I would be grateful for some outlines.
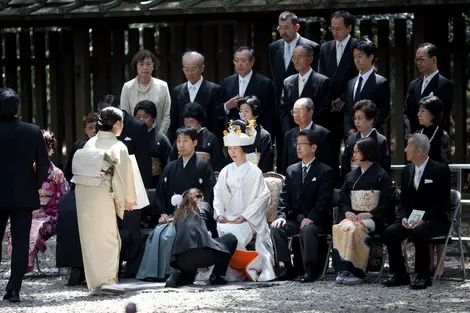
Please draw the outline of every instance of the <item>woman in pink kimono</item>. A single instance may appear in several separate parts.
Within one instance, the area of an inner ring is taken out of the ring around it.
[[[49,168],[48,175],[39,192],[41,208],[37,210],[33,211],[30,235],[29,255],[27,272],[31,272],[34,268],[34,264],[36,256],[39,251],[43,252],[47,249],[46,244],[47,240],[56,234],[56,229],[58,217],[58,203],[60,198],[69,191],[69,186],[62,171],[54,165],[51,160]],[[55,151],[56,145],[55,135],[51,131],[44,130],[42,131],[46,144],[49,157],[53,155]],[[8,233],[9,243],[9,254],[11,254],[11,232]]]

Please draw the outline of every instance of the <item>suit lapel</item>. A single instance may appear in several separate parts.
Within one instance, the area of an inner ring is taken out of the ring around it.
[[[424,81],[424,78],[422,77],[421,76],[417,82],[416,81],[415,88],[415,95],[418,100],[422,98],[421,93],[422,85]]]
[[[364,86],[361,91],[361,100],[364,99],[368,99],[375,89],[376,77],[374,72],[373,71],[365,83],[364,81]]]
[[[343,51],[343,52],[339,65],[338,64],[337,69],[335,72],[335,76],[345,74],[346,70],[349,69],[348,64],[352,58],[351,45],[353,44],[351,43],[353,38],[351,37]],[[334,59],[335,61],[334,64],[336,68],[336,41],[334,41]]]
[[[299,98],[301,98],[304,93],[309,90],[312,89],[313,81],[314,72],[312,70],[312,72],[306,82],[305,82],[303,90],[301,95],[299,95]],[[298,81],[297,79],[297,83],[298,85]]]
[[[277,51],[277,55],[278,61],[282,68],[283,72],[287,72],[286,71],[284,60],[284,40],[281,39],[279,42],[279,46]],[[290,67],[290,64],[289,65]]]
[[[256,74],[253,70],[252,75],[245,90],[244,96],[249,96],[254,95],[256,90],[257,90],[257,85]]]
[[[181,97],[184,103],[183,104],[183,108],[185,104],[190,102],[190,98],[188,86],[188,85],[187,81],[182,88],[180,93],[180,97]]]
[[[205,82],[205,80],[203,80],[199,89],[194,100],[196,102],[202,105],[206,102],[205,99],[206,99],[209,92],[208,93],[208,88]],[[189,94],[188,95],[189,97]]]
[[[297,194],[297,199],[299,199],[301,197],[302,193],[302,162],[299,162],[293,172],[293,179],[295,183]]]
[[[425,167],[421,176],[420,181],[418,188],[418,192],[422,187],[424,183],[425,179],[425,178],[428,174],[429,171],[430,173],[430,160],[428,160],[428,162]]]
[[[337,41],[333,40],[331,46],[328,50],[329,50],[330,60],[330,65],[329,65],[333,70],[334,68],[335,74],[334,74],[335,76],[338,69],[338,67],[336,59],[336,50],[337,52],[336,46],[336,42]],[[334,75],[333,78],[334,80]]]
[[[293,95],[293,99],[299,99],[300,97],[299,93],[298,92],[298,75],[296,75],[292,80],[290,84],[290,87],[291,85],[293,89],[292,93]]]
[[[428,96],[432,91],[436,90],[439,84],[439,73],[433,77],[426,87],[421,96],[422,97]]]

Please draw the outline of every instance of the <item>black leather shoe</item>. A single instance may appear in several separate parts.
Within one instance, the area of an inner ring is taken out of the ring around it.
[[[173,272],[167,280],[165,286],[167,288],[177,288],[178,286],[178,284],[177,283],[181,275],[181,271],[177,270],[174,270]]]
[[[67,284],[69,286],[76,286],[81,285],[82,282],[84,277],[82,270],[81,270],[77,268],[72,268]]]
[[[209,281],[211,285],[223,285],[227,284],[227,282],[223,277],[216,275],[211,275]]]
[[[311,283],[315,281],[318,277],[319,276],[311,273],[309,273],[305,274],[300,280],[300,283]]]
[[[411,283],[410,288],[413,289],[417,290],[421,289],[425,289],[429,286],[432,286],[432,280],[430,276],[420,275],[418,275],[415,280]]]
[[[13,303],[14,302],[20,302],[19,290],[13,290],[11,291],[7,291],[3,298],[3,300],[8,300],[8,301]]]
[[[278,275],[278,280],[282,281],[289,280],[293,280],[297,277],[295,269],[292,267],[285,267],[281,269]]]
[[[399,286],[410,285],[410,278],[408,274],[404,274],[400,275],[395,274],[392,278],[384,280],[382,283],[384,286],[389,287],[395,287]]]

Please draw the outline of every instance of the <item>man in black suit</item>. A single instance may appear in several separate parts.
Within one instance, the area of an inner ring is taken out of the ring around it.
[[[360,74],[348,82],[346,89],[341,98],[346,104],[344,119],[344,130],[347,136],[356,133],[354,122],[354,116],[353,112],[354,104],[361,100],[370,100],[376,104],[377,112],[377,116],[373,125],[379,133],[383,133],[383,128],[390,116],[390,88],[389,83],[386,78],[375,73],[373,63],[375,59],[376,47],[374,43],[366,37],[362,37],[361,39],[356,41],[352,47],[353,51],[353,55],[356,67]]]
[[[47,177],[50,164],[43,136],[38,126],[22,122],[17,117],[20,104],[20,98],[14,91],[8,88],[0,88],[0,145],[2,149],[0,156],[0,216],[1,238],[3,238],[8,220],[10,219],[13,249],[11,260],[11,273],[3,299],[12,302],[20,302],[19,292],[21,288],[23,276],[26,272],[28,262],[29,236],[32,219],[32,211],[40,208],[39,195],[38,191]]]
[[[285,79],[281,100],[279,108],[283,133],[286,133],[295,126],[291,113],[294,103],[300,98],[307,97],[311,99],[315,106],[315,115],[312,120],[318,124],[325,127],[330,109],[329,101],[330,81],[327,77],[314,71],[310,66],[313,59],[313,51],[309,45],[299,45],[294,49],[294,53],[292,59],[298,74],[292,75]]]
[[[203,126],[216,135],[221,142],[223,135],[224,123],[223,116],[218,116],[223,104],[222,97],[222,88],[218,85],[207,80],[202,77],[205,67],[204,62],[204,58],[200,53],[193,51],[185,53],[182,58],[183,71],[185,76],[188,81],[177,86],[173,89],[171,97],[172,101],[171,108],[171,122],[169,134],[169,138],[172,143],[175,139],[175,134],[176,130],[184,125],[184,121],[183,116],[184,108],[187,103],[195,102],[200,104],[204,109],[206,113],[206,120]]]
[[[241,46],[234,54],[234,62],[236,74],[230,76],[224,79],[222,86],[223,90],[223,94],[224,106],[221,107],[222,111],[220,113],[226,120],[235,120],[240,118],[237,106],[238,100],[247,96],[255,96],[260,100],[262,109],[260,118],[258,116],[258,123],[270,133],[272,137],[275,135],[276,122],[276,106],[274,100],[274,86],[271,80],[257,73],[252,70],[255,60],[254,50],[246,46]]]
[[[419,124],[417,115],[419,110],[419,101],[432,93],[441,100],[444,106],[444,113],[439,126],[449,133],[451,111],[453,102],[453,83],[439,73],[437,66],[437,47],[431,43],[422,43],[419,47],[416,53],[416,57],[415,62],[419,71],[423,76],[412,81],[409,87],[405,101],[403,114],[404,116],[404,126],[406,135],[412,134],[423,127]]]
[[[409,288],[416,289],[424,289],[432,284],[430,268],[430,259],[429,238],[446,235],[449,229],[451,222],[447,214],[449,205],[451,185],[451,174],[448,166],[429,159],[428,155],[430,144],[428,137],[423,134],[413,134],[408,139],[408,143],[405,149],[407,160],[411,162],[402,171],[401,180],[402,184],[400,198],[400,204],[398,208],[398,222],[390,226],[385,231],[384,238],[389,254],[390,269],[394,274],[393,278],[383,281],[384,286],[390,287],[410,284],[410,278],[407,272],[401,246],[403,240],[411,236],[416,248],[415,271],[418,275]],[[424,217],[409,224],[408,219],[413,210],[420,210],[425,211]]]
[[[313,60],[311,64],[312,69],[317,70],[320,45],[299,35],[298,32],[300,28],[299,19],[294,13],[286,11],[280,14],[278,21],[279,25],[277,29],[281,38],[268,46],[270,68],[274,83],[275,91],[275,100],[277,105],[279,105],[284,82],[286,78],[296,73],[296,70],[292,61],[293,52],[295,47],[301,44],[312,46],[313,54]],[[281,167],[282,163],[280,156],[282,155],[284,133],[280,128],[276,128],[276,145],[278,158],[277,159],[277,168]],[[279,122],[280,116],[278,111],[277,119]]]
[[[355,17],[347,12],[343,11],[337,11],[332,15],[329,29],[332,33],[334,39],[323,44],[320,49],[319,64],[318,72],[328,77],[331,83],[330,96],[331,105],[327,120],[327,127],[332,133],[332,141],[331,145],[332,151],[332,157],[339,160],[336,156],[339,156],[342,141],[344,137],[343,123],[344,121],[344,106],[345,102],[341,100],[340,96],[345,92],[348,81],[357,76],[357,70],[354,63],[352,47],[357,40],[350,35],[353,29],[355,22]],[[333,167],[336,173],[336,177],[339,177],[339,163]]]
[[[299,161],[296,144],[298,135],[301,131],[307,129],[312,130],[316,137],[316,146],[317,146],[315,154],[319,161],[330,166],[333,164],[331,156],[331,133],[325,128],[312,122],[312,118],[314,111],[314,104],[310,98],[302,98],[297,100],[293,108],[292,113],[294,120],[298,127],[292,129],[286,133],[284,140],[284,144],[283,165],[280,171],[282,174],[286,173],[286,169],[291,165]]]
[[[144,185],[148,189],[152,182],[152,170],[151,159],[149,149],[148,129],[146,124],[124,110],[124,117],[123,121],[124,125],[121,135],[117,138],[127,146],[129,154],[135,156]],[[124,274],[124,277],[130,278],[134,278],[137,273],[140,266],[142,255],[141,251],[142,243],[142,239],[140,223],[142,210],[133,210],[131,211],[125,211],[122,223],[121,230],[127,230],[130,232],[132,239],[129,243],[129,247],[123,247],[126,252],[125,258],[127,262]],[[108,95],[98,106],[99,111],[107,107],[111,106],[119,108],[119,104],[112,95]]]
[[[280,198],[278,209],[278,218],[270,225],[274,241],[277,261],[282,262],[287,269],[287,277],[292,271],[291,257],[288,246],[288,238],[299,234],[302,258],[306,272],[301,281],[303,283],[315,281],[323,269],[324,256],[328,249],[325,236],[320,238],[317,234],[331,231],[332,220],[331,215],[331,207],[334,190],[333,179],[334,174],[332,169],[318,160],[315,156],[317,145],[317,137],[313,130],[304,130],[299,133],[296,143],[297,156],[301,161],[288,167],[285,181]]]

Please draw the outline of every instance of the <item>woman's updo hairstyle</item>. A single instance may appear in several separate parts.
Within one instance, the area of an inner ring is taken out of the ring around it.
[[[46,147],[51,156],[53,154],[54,154],[56,149],[57,141],[54,133],[50,131],[46,130],[42,130],[42,133],[45,141]]]
[[[97,127],[99,131],[111,131],[116,122],[122,122],[123,120],[123,113],[120,109],[113,107],[105,107],[100,113],[100,115],[97,122]]]

